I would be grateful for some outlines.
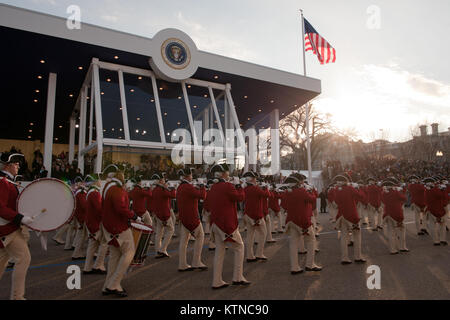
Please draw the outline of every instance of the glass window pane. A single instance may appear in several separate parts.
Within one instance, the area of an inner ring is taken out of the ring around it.
[[[182,90],[180,83],[172,83],[160,80],[157,80],[158,92],[162,115],[165,135],[166,135],[166,142],[172,142],[171,136],[176,129],[183,128],[187,130],[191,134],[189,122]],[[192,144],[192,137],[191,142]]]
[[[123,73],[127,110],[130,133],[130,139],[135,140],[157,142],[161,142],[156,107],[151,78],[138,75]]]
[[[121,105],[119,84],[117,72],[103,69],[100,69],[99,73],[100,83],[100,91],[103,126],[103,134],[104,138],[124,139],[122,110]]]

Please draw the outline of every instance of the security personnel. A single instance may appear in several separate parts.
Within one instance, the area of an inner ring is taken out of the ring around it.
[[[401,188],[397,186],[393,181],[384,181],[382,184],[383,188],[382,199],[384,206],[384,212],[383,219],[386,226],[389,237],[390,251],[391,254],[398,254],[399,252],[410,252],[406,247],[406,229],[404,223],[403,205],[406,201],[406,196]]]
[[[382,219],[380,219],[381,205],[381,188],[376,184],[376,180],[373,178],[369,178],[367,181],[367,186],[366,190],[367,194],[367,211],[368,215],[369,225],[372,231],[377,231],[382,228]]]
[[[290,188],[286,192],[287,211],[286,228],[286,232],[289,236],[289,253],[291,274],[295,275],[304,271],[299,265],[298,260],[298,247],[300,239],[303,235],[307,250],[306,267],[306,271],[322,271],[321,267],[316,265],[314,261],[315,251],[315,234],[312,219],[312,205],[316,200],[315,194],[311,191],[309,191],[303,186],[304,176],[300,175],[291,175],[286,179],[284,183],[289,184]]]
[[[142,187],[142,181],[140,176],[133,179],[135,183],[133,189],[129,193],[129,197],[132,202],[132,210],[142,219],[143,223],[148,225],[152,225],[152,220],[149,212],[147,208],[147,204],[151,199],[152,196],[151,191]]]
[[[19,192],[13,181],[19,170],[20,164],[23,160],[23,155],[15,153],[2,153],[0,159],[0,256],[0,279],[1,279],[7,265],[9,259],[13,259],[15,263],[12,275],[12,280],[10,300],[24,300],[26,275],[30,262],[31,258],[27,242],[21,230],[22,224],[26,225],[32,223],[33,218],[25,216],[16,211],[16,203]]]
[[[107,268],[107,274],[102,293],[104,295],[115,295],[119,297],[127,297],[127,292],[121,287],[121,281],[125,274],[135,254],[135,246],[132,232],[129,226],[129,219],[137,220],[138,216],[129,209],[129,199],[125,187],[124,177],[122,172],[117,172],[113,178],[105,186],[103,193],[103,201],[102,224],[104,239],[109,245],[110,256]]]
[[[214,235],[216,245],[214,261],[213,281],[212,286],[213,289],[221,289],[230,285],[222,280],[222,276],[223,264],[226,244],[228,244],[234,252],[233,285],[248,285],[251,283],[245,279],[243,275],[244,245],[239,230],[236,206],[237,202],[244,201],[245,194],[239,184],[234,185],[228,182],[229,176],[229,170],[226,164],[212,166],[210,171],[218,181],[212,187],[208,195],[210,200],[211,218],[212,225],[211,231]]]
[[[192,185],[193,178],[191,170],[187,169],[179,171],[181,182],[176,192],[176,198],[178,206],[180,225],[179,256],[179,262],[178,271],[188,271],[196,269],[207,270],[207,266],[202,263],[201,256],[204,239],[204,233],[198,212],[198,203],[200,199],[206,199],[206,192],[205,188],[202,184],[197,188]],[[186,251],[190,236],[192,236],[195,240],[192,266],[187,264]]]
[[[337,187],[335,195],[335,199],[338,207],[338,212],[336,222],[336,226],[341,232],[341,237],[340,241],[341,247],[341,264],[345,265],[353,263],[348,256],[348,241],[349,233],[351,232],[353,236],[354,246],[354,254],[355,262],[360,263],[364,263],[367,261],[361,257],[361,236],[360,217],[358,214],[356,207],[356,202],[359,200],[363,200],[363,196],[359,191],[354,188],[358,185],[349,182],[348,178],[342,175],[339,175],[334,179],[337,183]]]
[[[155,242],[156,258],[170,257],[167,252],[167,248],[174,232],[174,222],[171,216],[171,207],[170,203],[172,199],[176,197],[176,190],[168,187],[165,179],[162,174],[154,174],[151,179],[159,181],[155,185],[155,187],[152,192],[153,206],[155,217],[156,229]]]
[[[86,196],[87,194],[85,185],[83,181],[79,181],[77,189],[75,193],[76,206],[74,216],[76,220],[77,229],[74,242],[75,246],[75,249],[72,256],[72,260],[78,260],[85,259],[85,254],[83,251],[83,247],[87,238],[87,232],[85,224],[86,208]]]
[[[257,185],[256,178],[257,177],[256,173],[249,171],[242,176],[246,179],[246,185],[244,189],[245,199],[244,219],[247,229],[246,245],[247,249],[247,262],[254,262],[259,260],[266,261],[267,257],[264,254],[264,246],[267,232],[262,205],[263,205],[263,200],[267,201],[267,199],[270,195],[267,188],[263,190]],[[258,240],[256,251],[256,257],[253,250],[253,246],[255,238],[255,232]]]
[[[434,245],[436,246],[441,245],[447,245],[446,234],[446,223],[445,219],[446,211],[446,207],[449,202],[448,194],[446,192],[447,186],[439,182],[441,181],[434,181],[430,178],[428,178],[423,181],[427,184],[425,194],[426,211],[433,227],[432,233]]]
[[[418,235],[423,235],[428,234],[426,227],[425,220],[425,187],[419,180],[421,179],[418,177],[413,175],[408,178],[409,183],[408,188],[411,198],[411,208],[414,213],[415,219],[415,223]]]
[[[83,271],[84,274],[106,274],[106,270],[104,262],[108,247],[107,243],[103,239],[103,231],[100,227],[102,219],[102,197],[100,192],[101,184],[97,174],[93,176],[88,176],[90,183],[86,197],[86,211],[85,222],[88,233],[88,244],[85,263]],[[94,256],[98,249],[97,257],[94,265]]]

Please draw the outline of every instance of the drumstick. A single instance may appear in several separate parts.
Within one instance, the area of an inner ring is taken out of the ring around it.
[[[46,208],[44,208],[41,210],[42,211],[38,213],[32,217],[34,219],[40,215],[41,214],[46,212],[47,211]]]

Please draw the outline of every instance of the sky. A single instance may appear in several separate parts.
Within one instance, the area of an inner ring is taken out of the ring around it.
[[[190,35],[200,50],[218,54],[303,75],[303,62],[300,9],[311,24],[336,50],[337,61],[333,64],[321,65],[311,52],[306,53],[307,76],[322,80],[322,93],[312,102],[319,111],[330,114],[334,125],[341,130],[353,129],[361,140],[366,142],[381,138],[397,141],[410,140],[413,127],[423,124],[439,123],[439,132],[447,131],[450,126],[450,63],[446,60],[450,49],[448,33],[450,29],[450,0],[347,0],[343,1],[329,0],[174,0],[170,1],[152,0],[68,0],[20,0],[8,1],[0,0],[3,3],[68,18],[67,8],[71,5],[78,5],[81,10],[81,21],[150,38],[160,30],[169,27],[180,29]]]

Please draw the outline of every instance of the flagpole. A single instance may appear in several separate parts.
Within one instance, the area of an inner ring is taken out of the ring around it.
[[[308,182],[312,184],[312,175],[311,154],[310,138],[309,121],[309,103],[308,101],[305,105],[306,117],[306,122],[307,144],[307,155],[308,177]],[[306,65],[305,44],[305,27],[304,20],[303,11],[304,10],[300,9],[301,15],[302,33],[303,55],[303,69],[304,75],[306,78]]]

